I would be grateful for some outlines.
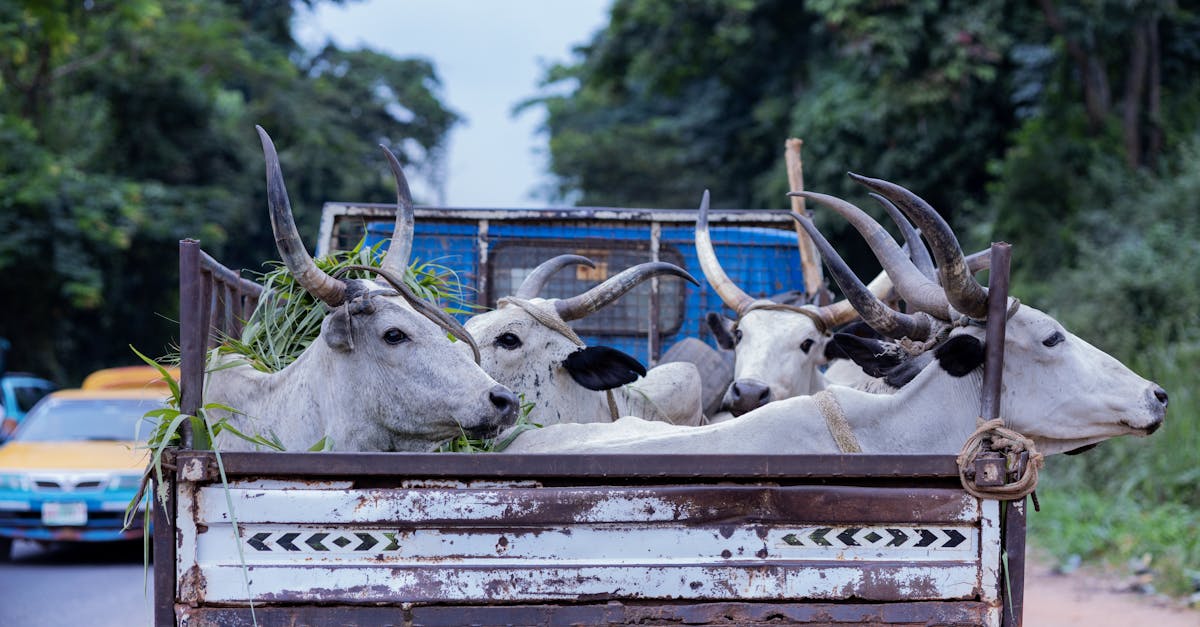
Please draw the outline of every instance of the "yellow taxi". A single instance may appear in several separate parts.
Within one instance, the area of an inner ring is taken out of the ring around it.
[[[109,541],[143,537],[142,516],[136,515],[133,528],[122,530],[125,510],[137,492],[142,473],[150,457],[143,440],[149,435],[149,425],[142,422],[145,412],[163,407],[168,393],[163,387],[144,385],[149,379],[136,376],[142,383],[130,387],[102,386],[98,389],[69,389],[51,393],[31,409],[10,441],[0,447],[0,560],[10,559],[13,539],[45,541]]]

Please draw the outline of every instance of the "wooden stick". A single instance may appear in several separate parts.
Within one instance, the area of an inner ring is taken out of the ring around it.
[[[794,226],[797,234],[806,294],[810,297],[817,295],[823,290],[824,282],[820,259],[813,243],[797,222]],[[802,139],[790,138],[785,141],[785,159],[790,191],[800,191],[804,190],[801,155]],[[808,216],[804,197],[791,197],[792,210],[802,215]]]

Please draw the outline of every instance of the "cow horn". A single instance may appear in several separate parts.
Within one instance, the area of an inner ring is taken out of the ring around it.
[[[927,249],[921,238],[920,233],[894,204],[881,195],[872,192],[868,194],[883,207],[893,221],[899,228],[908,247],[909,257],[921,273],[931,281],[937,281],[936,269]]]
[[[568,321],[582,318],[609,304],[642,282],[653,277],[667,275],[680,277],[698,286],[698,282],[688,271],[666,262],[648,262],[631,267],[613,276],[582,294],[566,299],[554,301],[556,311],[563,320]]]
[[[695,231],[695,246],[700,265],[708,283],[720,297],[724,303],[740,315],[744,309],[756,300],[735,285],[721,267],[714,250],[708,228],[708,214],[710,199],[709,190],[704,190]]]
[[[312,296],[333,307],[341,305],[345,299],[346,284],[332,277],[317,267],[305,248],[296,228],[277,153],[272,141],[262,126],[256,126],[264,152],[269,212],[278,250],[284,263],[299,284]]]
[[[848,221],[862,236],[892,280],[898,293],[913,308],[943,319],[948,319],[948,302],[942,288],[922,274],[891,236],[880,224],[855,205],[836,197],[812,192],[790,192],[789,195],[803,196],[832,209]]]
[[[407,271],[411,252],[415,221],[413,200],[409,186],[398,159],[386,146],[380,144],[394,177],[397,190],[397,212],[394,229],[388,250],[381,262],[381,267],[401,276]]]
[[[563,254],[543,262],[530,272],[515,293],[514,298],[527,299],[537,297],[544,286],[551,276],[563,268],[572,265],[584,265],[590,268],[595,268],[595,264],[587,257],[571,254]]]
[[[930,335],[929,318],[901,313],[890,308],[876,297],[858,278],[818,230],[809,218],[794,212],[789,212],[793,219],[797,221],[808,234],[820,252],[826,266],[848,300],[866,323],[881,334],[893,338],[906,337],[922,341]]]
[[[845,298],[828,305],[818,307],[817,312],[828,330],[852,321],[860,317],[858,311],[854,309],[853,303]],[[866,287],[869,292],[881,300],[889,298],[895,291],[890,277],[885,271],[881,271]]]
[[[907,189],[889,182],[849,173],[850,178],[893,201],[915,224],[929,243],[931,251],[937,263],[939,279],[949,302],[956,310],[974,318],[985,318],[987,313],[987,289],[976,281],[967,264],[960,245],[953,231],[941,216],[925,201]]]

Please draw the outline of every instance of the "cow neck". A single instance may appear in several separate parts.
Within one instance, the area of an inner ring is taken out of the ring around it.
[[[538,304],[528,300],[514,297],[503,297],[497,303],[498,307],[513,305],[523,309],[538,322],[565,337],[578,347],[583,349],[586,345],[553,307],[545,304]],[[612,389],[605,390],[609,407],[611,420],[616,421],[620,416]]]

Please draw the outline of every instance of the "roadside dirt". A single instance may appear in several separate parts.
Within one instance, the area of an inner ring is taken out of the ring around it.
[[[1077,626],[1100,627],[1200,627],[1200,610],[1187,609],[1151,596],[1128,592],[1130,580],[1107,576],[1081,570],[1067,575],[1057,574],[1045,563],[1031,560],[1026,568],[1024,624],[1030,627],[1072,627]]]

